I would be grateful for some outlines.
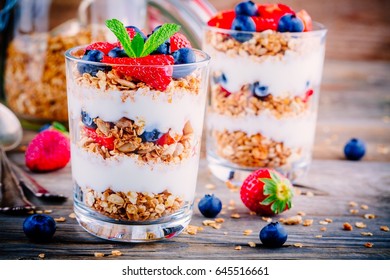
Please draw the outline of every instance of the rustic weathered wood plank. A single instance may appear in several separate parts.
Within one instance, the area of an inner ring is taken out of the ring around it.
[[[359,162],[352,162],[332,160],[320,160],[314,161],[311,171],[305,180],[299,183],[312,188],[320,195],[309,196],[299,195],[294,199],[294,208],[278,217],[287,217],[302,211],[306,213],[305,219],[314,219],[314,224],[308,228],[301,225],[286,226],[289,233],[289,239],[284,247],[276,250],[271,250],[263,247],[258,238],[258,232],[267,223],[258,216],[252,216],[241,203],[237,192],[232,192],[221,182],[212,177],[207,170],[205,160],[202,160],[197,191],[197,198],[211,191],[205,188],[206,183],[213,183],[217,186],[214,191],[227,206],[233,199],[237,209],[220,215],[225,221],[219,230],[208,227],[194,236],[183,234],[171,240],[146,244],[128,244],[109,242],[92,236],[83,230],[74,219],[67,217],[72,212],[71,199],[63,204],[51,205],[41,204],[42,209],[51,209],[53,218],[63,216],[67,218],[66,222],[58,224],[57,232],[52,242],[43,244],[33,243],[27,240],[22,231],[22,223],[25,217],[0,215],[1,228],[0,235],[0,259],[36,259],[39,253],[45,253],[46,259],[94,259],[93,252],[102,252],[108,255],[116,248],[125,254],[118,258],[129,259],[165,259],[168,253],[170,259],[232,259],[390,259],[390,233],[379,230],[381,225],[390,225],[390,190],[389,163]],[[57,173],[62,177],[61,184],[57,184],[58,180],[53,180],[54,176],[37,178],[41,183],[71,195],[71,182],[69,167]],[[359,209],[359,214],[354,215],[350,213],[348,203],[355,200],[359,205],[364,204],[370,206],[368,210]],[[353,225],[357,222],[364,222],[368,227],[360,230],[354,226],[354,230],[350,232],[342,230],[342,226],[345,221]],[[201,226],[204,219],[195,206],[192,225]],[[369,220],[362,217],[363,213],[374,213],[378,218]],[[242,217],[236,220],[229,217],[232,212],[239,213]],[[327,217],[334,221],[326,225],[318,224]],[[248,236],[243,235],[244,229],[252,229],[253,233]],[[364,248],[366,242],[374,242],[374,248]],[[361,236],[362,231],[372,232],[374,236]],[[247,243],[251,241],[257,244],[257,248],[250,248]],[[303,248],[294,247],[293,243],[303,243]],[[239,244],[243,249],[239,251],[233,249]],[[320,228],[326,226],[327,230],[322,232]],[[315,235],[323,235],[316,239]],[[359,173],[352,173],[359,169]],[[375,173],[375,178],[370,177]]]

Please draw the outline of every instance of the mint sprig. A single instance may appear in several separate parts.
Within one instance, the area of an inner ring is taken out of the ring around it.
[[[168,24],[164,24],[156,31],[149,37],[145,44],[144,49],[141,55],[142,56],[146,56],[153,52],[155,50],[163,43],[180,30],[180,25],[175,24],[171,23],[166,23]]]
[[[152,34],[150,36],[145,43],[142,37],[139,33],[136,34],[132,40],[131,40],[123,23],[116,19],[111,19],[106,21],[106,25],[115,35],[122,45],[125,52],[130,58],[143,57],[148,55],[158,48],[159,46],[180,30],[180,25],[172,23],[163,24],[161,27]]]
[[[124,50],[129,57],[132,58],[136,57],[131,45],[131,41],[129,36],[123,24],[123,23],[116,19],[109,19],[111,20],[106,20],[106,25],[114,34],[121,43],[123,47]]]

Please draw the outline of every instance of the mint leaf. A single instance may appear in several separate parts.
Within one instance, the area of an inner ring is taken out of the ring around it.
[[[123,24],[119,20],[115,19],[109,19],[111,20],[106,20],[106,25],[115,35],[122,45],[124,50],[129,57],[132,58],[136,57],[136,55],[133,50],[130,38]]]
[[[141,53],[142,54],[144,47],[144,40],[140,34],[138,32],[134,37],[132,41],[131,42],[131,47],[136,56],[136,57],[140,57]]]
[[[144,49],[141,55],[141,57],[146,56],[153,52],[155,50],[163,43],[180,30],[180,25],[179,25],[172,23],[166,23],[168,24],[164,24],[147,39],[145,43]]]

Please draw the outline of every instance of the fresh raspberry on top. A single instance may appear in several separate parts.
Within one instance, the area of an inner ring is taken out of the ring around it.
[[[36,135],[31,141],[28,146],[25,155],[25,161],[26,165],[31,171],[40,172],[46,172],[56,170],[62,168],[66,166],[70,159],[70,145],[68,137],[62,133],[58,131],[53,129],[48,129],[50,130],[45,130]]]
[[[192,48],[191,44],[187,38],[186,37],[186,36],[180,33],[175,33],[170,39],[170,52],[172,53],[179,49],[184,48]]]

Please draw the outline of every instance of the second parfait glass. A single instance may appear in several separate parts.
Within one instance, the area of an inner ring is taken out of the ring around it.
[[[203,48],[211,57],[211,87],[209,107],[207,117],[207,156],[212,173],[221,179],[242,182],[251,171],[260,168],[273,168],[281,172],[291,180],[295,180],[305,173],[310,164],[315,132],[319,94],[324,59],[326,30],[319,24],[314,24],[314,31],[294,33],[283,33],[269,30],[262,32],[252,32],[236,31],[206,26],[203,41]]]

